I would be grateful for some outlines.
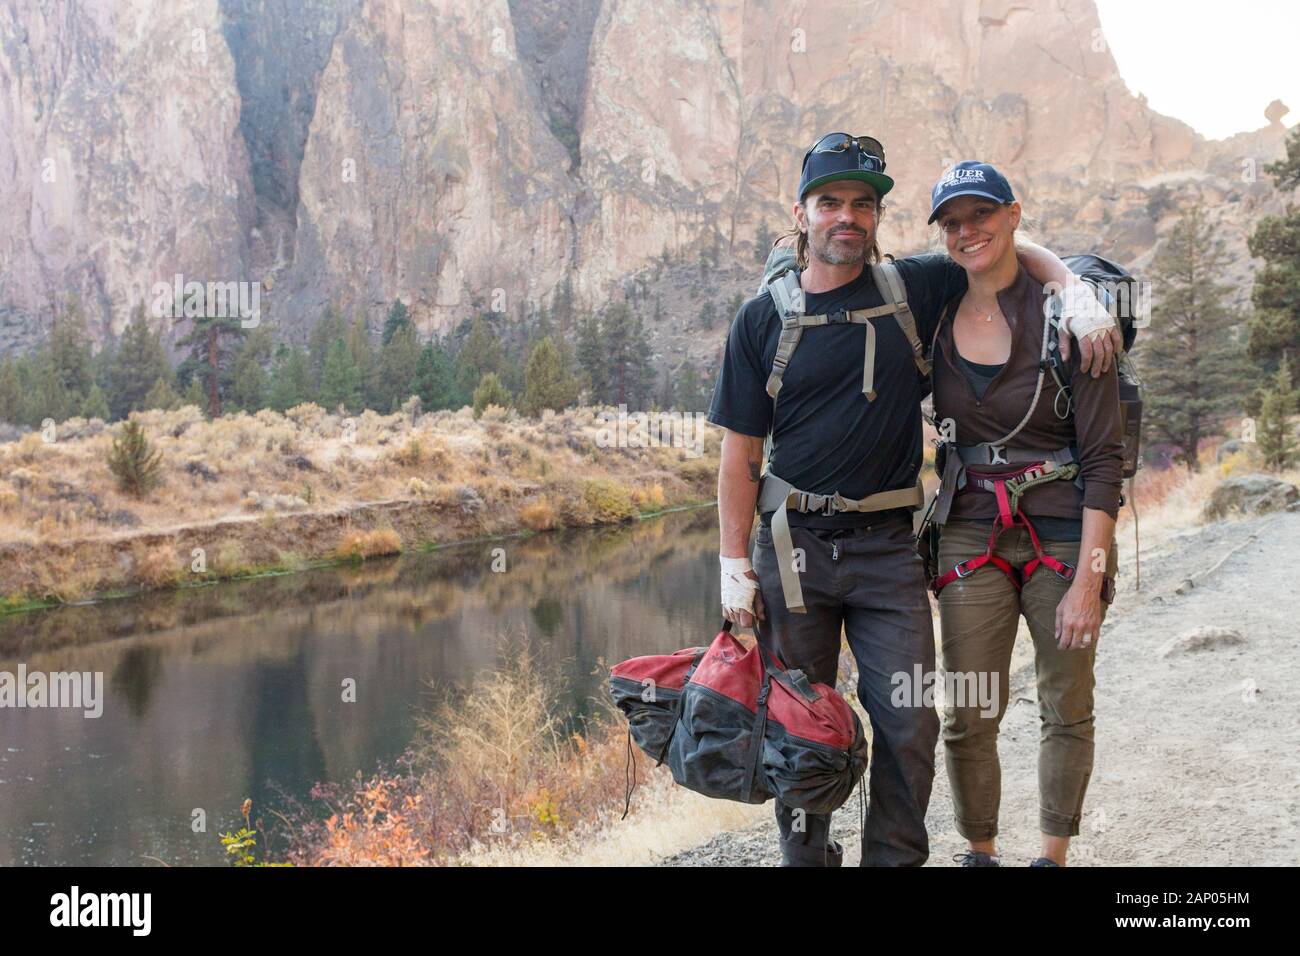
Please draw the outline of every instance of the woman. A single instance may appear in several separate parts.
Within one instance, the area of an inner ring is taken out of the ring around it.
[[[958,858],[964,866],[996,866],[1000,777],[997,731],[1008,702],[1009,668],[1020,616],[1025,618],[1034,643],[1041,728],[1038,762],[1041,852],[1030,866],[1064,866],[1070,837],[1077,835],[1093,759],[1093,667],[1098,633],[1112,593],[1117,560],[1113,530],[1121,494],[1122,432],[1115,368],[1096,378],[1080,371],[1077,356],[1065,361],[1059,375],[1049,371],[1044,344],[1050,301],[1046,290],[1019,267],[1015,237],[1022,213],[1005,178],[987,163],[963,162],[949,170],[933,189],[931,223],[937,222],[949,256],[967,272],[968,290],[945,310],[933,346],[935,414],[948,442],[935,521],[941,525],[936,586],[939,594],[943,660],[954,692],[943,713],[943,739],[957,827],[971,848]],[[996,701],[971,699],[974,685],[995,692]]]

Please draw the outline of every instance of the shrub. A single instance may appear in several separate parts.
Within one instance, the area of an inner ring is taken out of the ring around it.
[[[585,483],[583,494],[584,499],[590,507],[596,521],[601,522],[621,521],[634,517],[638,514],[638,510],[626,488],[614,482],[605,480],[593,480]]]
[[[549,500],[544,497],[537,501],[524,505],[519,512],[519,519],[528,529],[536,531],[553,529],[557,522],[557,515],[555,509]]]
[[[344,559],[363,560],[367,558],[400,553],[402,549],[401,539],[394,530],[387,528],[368,531],[352,531],[346,534],[336,551],[337,556]]]
[[[136,497],[141,497],[158,484],[162,460],[161,452],[155,451],[149,443],[139,422],[133,419],[123,423],[122,434],[114,439],[108,457],[108,466],[116,478],[120,489]]]

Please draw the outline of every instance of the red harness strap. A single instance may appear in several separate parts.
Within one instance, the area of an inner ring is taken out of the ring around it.
[[[966,578],[985,565],[990,564],[1002,571],[1019,591],[1041,564],[1046,566],[1064,580],[1071,580],[1075,573],[1075,567],[1044,552],[1036,532],[1029,520],[1019,509],[1018,499],[1014,504],[1006,486],[1007,480],[1014,480],[1041,465],[1032,464],[1010,472],[978,476],[978,483],[994,494],[999,508],[999,513],[992,526],[985,553],[962,562],[935,579],[931,588],[936,597],[945,586],[955,580]],[[1009,562],[993,553],[996,542],[1001,533],[1017,525],[1024,527],[1028,533],[1036,555],[1020,569],[1014,568]]]

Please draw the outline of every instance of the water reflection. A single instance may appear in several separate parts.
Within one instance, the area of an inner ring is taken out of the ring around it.
[[[0,864],[141,864],[149,855],[174,863],[223,863],[218,833],[239,825],[237,808],[244,797],[269,798],[273,784],[303,796],[316,780],[342,780],[400,754],[414,734],[416,709],[435,703],[439,690],[497,666],[502,633],[526,638],[564,679],[566,706],[577,715],[603,687],[597,664],[699,643],[713,636],[718,598],[716,511],[708,508],[671,514],[619,528],[490,542],[366,565],[200,588],[0,619],[0,671],[102,671],[106,678],[103,717],[85,720],[80,711],[0,709]],[[207,833],[191,833],[193,810],[206,811]],[[505,549],[506,571],[492,572],[494,548]],[[355,680],[356,703],[343,702],[343,681]]]

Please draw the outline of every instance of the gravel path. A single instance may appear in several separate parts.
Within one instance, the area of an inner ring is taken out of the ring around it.
[[[1296,562],[1300,555],[1300,513],[1278,513],[1248,520],[1223,522],[1182,531],[1142,557],[1143,590],[1134,592],[1132,572],[1124,574],[1115,610],[1104,626],[1098,648],[1096,706],[1097,748],[1081,834],[1073,842],[1070,859],[1073,865],[1295,865],[1300,862],[1300,606]],[[1036,763],[1038,720],[1031,645],[1023,625],[1012,667],[1011,701],[1000,735],[1003,781],[999,848],[1005,865],[1024,865],[1038,853]],[[707,843],[665,860],[664,865],[775,865],[780,862],[774,819],[719,835]],[[931,837],[930,865],[948,866],[965,845],[953,827],[950,795],[941,750],[927,821]],[[845,866],[860,861],[857,794],[835,816],[833,834],[845,847]],[[1244,640],[1204,630],[1200,648],[1168,650],[1170,643],[1200,628],[1236,631]]]

